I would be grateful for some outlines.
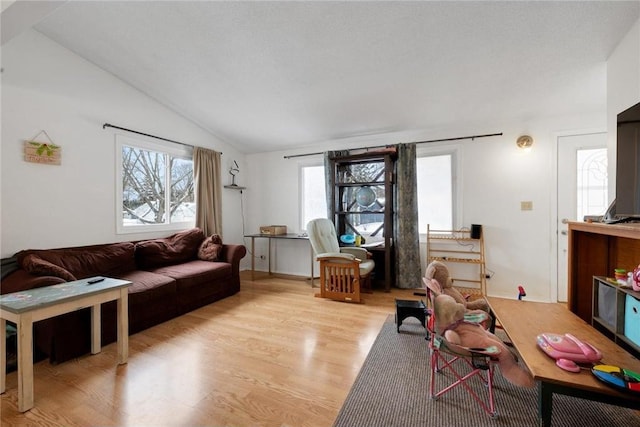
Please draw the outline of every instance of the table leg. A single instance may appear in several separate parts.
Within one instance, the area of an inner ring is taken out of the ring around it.
[[[17,323],[18,353],[18,408],[20,412],[25,412],[34,406],[33,369],[33,325],[31,313],[23,313],[19,318]]]
[[[255,279],[255,237],[251,236],[251,263],[252,277],[252,281],[256,280]]]
[[[271,239],[269,236],[268,241],[268,272],[270,276],[271,274]]]
[[[545,427],[551,427],[552,406],[553,386],[543,381],[538,381],[538,412],[540,422],[540,426]]]
[[[310,244],[310,260],[311,258],[310,269],[311,272],[310,279],[311,286],[313,289],[314,285],[314,251],[312,246]]]
[[[6,355],[7,351],[6,342],[6,320],[1,318],[0,319],[0,343],[2,343],[2,348],[0,348],[0,393],[4,393],[6,389]]]
[[[120,296],[117,302],[117,340],[118,364],[123,364],[127,363],[128,357],[128,292],[127,288],[122,288],[120,292]]]
[[[98,354],[101,350],[101,315],[100,304],[91,306],[91,354]]]

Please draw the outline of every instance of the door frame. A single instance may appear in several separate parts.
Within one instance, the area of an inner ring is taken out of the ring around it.
[[[568,131],[552,132],[552,139],[553,143],[552,152],[552,176],[550,194],[550,216],[551,224],[550,231],[551,249],[549,287],[549,293],[548,297],[550,302],[558,302],[558,240],[560,231],[557,224],[559,220],[558,213],[558,188],[559,184],[558,169],[559,141],[560,137],[587,135],[599,133],[603,133],[607,134],[607,153],[611,153],[609,147],[610,143],[606,127],[596,127]]]

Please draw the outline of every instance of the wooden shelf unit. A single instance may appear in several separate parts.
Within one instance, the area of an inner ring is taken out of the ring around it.
[[[443,230],[431,229],[429,224],[427,227],[427,265],[433,261],[440,261],[444,263],[457,263],[475,265],[478,269],[476,277],[465,276],[463,277],[452,277],[454,284],[457,288],[464,288],[464,292],[486,295],[486,271],[484,245],[484,240],[482,232],[478,239],[471,238],[471,231],[466,229],[456,230]],[[478,288],[473,288],[457,284],[456,282],[477,284]],[[458,248],[454,245],[460,245],[471,246],[473,249],[465,248]]]
[[[622,287],[606,277],[598,276],[593,276],[592,311],[592,317],[591,324],[619,345],[637,357],[640,357],[640,346],[629,338],[625,332],[626,300],[628,294],[640,301],[640,293],[627,288]]]
[[[395,283],[395,249],[393,243],[393,205],[395,186],[395,161],[397,155],[395,149],[388,148],[381,150],[330,158],[330,172],[334,179],[335,183],[329,196],[332,201],[331,213],[338,235],[347,234],[359,234],[355,223],[362,224],[370,222],[374,219],[376,223],[381,220],[382,224],[376,233],[383,236],[383,244],[378,248],[374,278],[374,285],[383,281],[384,290],[388,292]],[[362,188],[371,188],[384,195],[384,200],[380,200],[376,194],[376,201],[370,206],[365,208],[358,206],[355,200],[356,191]],[[363,177],[353,173],[353,168],[359,165],[377,165],[376,176]],[[383,273],[383,278],[377,273]]]
[[[594,276],[613,276],[614,268],[623,268],[631,272],[640,262],[640,223],[618,224],[571,222],[568,225],[568,308],[588,323],[592,322],[592,289]]]

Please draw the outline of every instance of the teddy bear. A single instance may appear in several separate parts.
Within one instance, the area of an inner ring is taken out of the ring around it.
[[[441,293],[452,296],[455,301],[464,305],[467,310],[482,310],[488,313],[489,309],[487,301],[483,298],[481,298],[469,301],[453,286],[453,282],[449,274],[449,270],[445,264],[439,261],[432,261],[427,267],[423,279],[424,285],[434,291],[437,296]]]
[[[509,349],[502,340],[484,328],[477,320],[478,315],[476,312],[473,321],[469,319],[469,313],[461,303],[456,302],[454,298],[445,294],[440,294],[435,298],[434,305],[435,327],[437,334],[444,337],[447,342],[483,353],[498,361],[500,371],[505,379],[515,385],[530,388],[534,386],[534,381],[531,375],[525,368],[518,364],[516,357]],[[481,312],[485,317],[487,313]]]

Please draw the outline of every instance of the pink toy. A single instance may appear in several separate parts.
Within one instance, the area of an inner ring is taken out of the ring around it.
[[[537,344],[546,354],[556,360],[556,365],[562,369],[572,372],[580,372],[580,367],[575,363],[594,363],[599,361],[602,357],[601,352],[590,344],[581,341],[574,336],[570,334],[561,335],[552,333],[544,333],[537,336]]]
[[[485,298],[480,298],[469,301],[468,296],[464,296],[460,291],[453,286],[453,281],[451,277],[447,266],[443,263],[439,261],[432,261],[427,267],[424,275],[423,282],[425,286],[433,291],[435,295],[445,294],[450,296],[457,302],[463,304],[467,310],[482,310],[488,313],[489,309],[488,304]]]
[[[632,276],[632,289],[635,291],[640,291],[640,265],[634,269]]]
[[[498,364],[503,377],[512,384],[525,387],[531,387],[535,385],[532,376],[523,366],[519,365],[516,358],[500,338],[491,333],[478,323],[466,321],[467,315],[471,314],[488,316],[485,312],[478,310],[471,312],[466,311],[463,303],[457,303],[453,297],[442,293],[436,297],[434,303],[436,333],[443,337],[448,343],[460,346],[490,355]]]
[[[571,372],[575,373],[579,373],[580,371],[580,367],[574,361],[562,358],[560,358],[556,360],[556,365],[562,369]]]

